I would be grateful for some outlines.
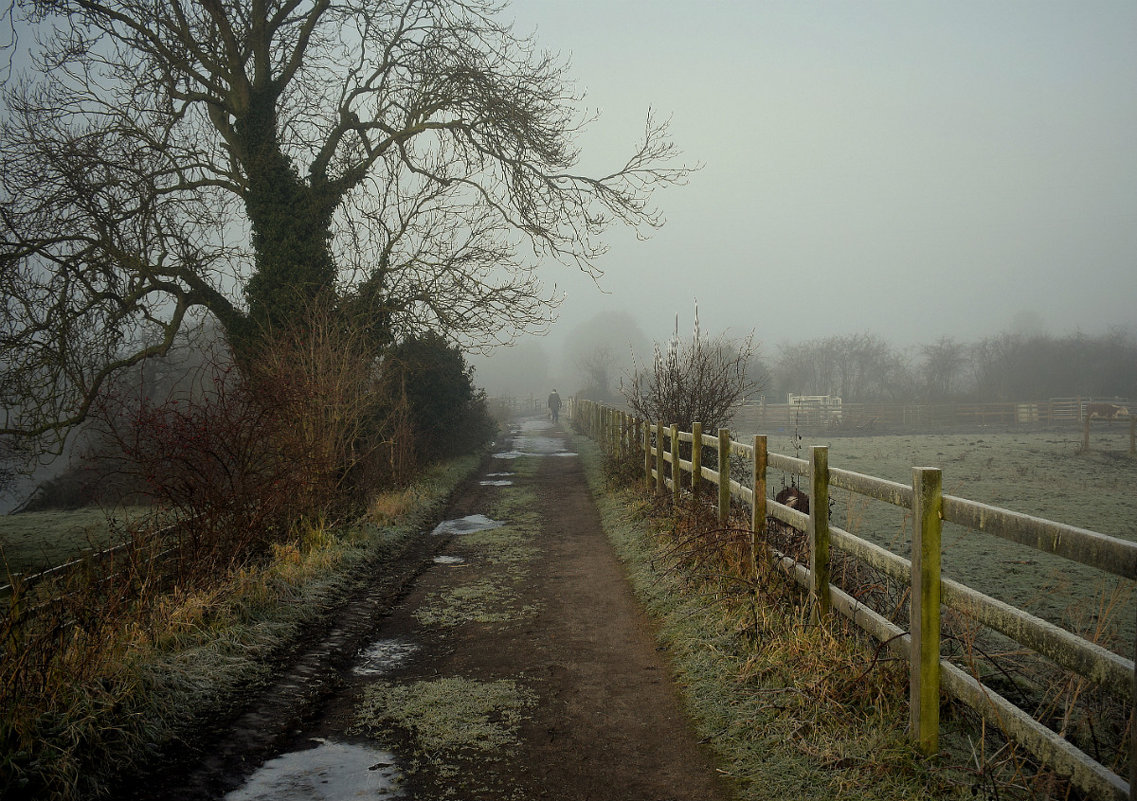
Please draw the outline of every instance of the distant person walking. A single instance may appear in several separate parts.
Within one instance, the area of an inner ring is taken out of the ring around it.
[[[551,414],[551,418],[554,423],[558,422],[559,412],[561,405],[561,400],[555,388],[554,388],[547,401],[547,405]]]

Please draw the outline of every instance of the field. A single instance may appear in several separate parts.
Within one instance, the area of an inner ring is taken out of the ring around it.
[[[1080,453],[1081,431],[1005,432],[840,437],[824,435],[803,438],[800,453],[788,434],[769,436],[770,451],[807,458],[809,444],[829,446],[829,465],[908,484],[913,465],[941,467],[946,493],[1085,528],[1137,542],[1137,457],[1129,456],[1127,425],[1095,427],[1089,453]],[[1098,632],[1104,643],[1131,657],[1137,630],[1137,596],[1131,583],[1003,540],[948,524],[943,533],[945,574],[993,596],[1079,632]],[[0,516],[0,549],[10,571],[34,572],[74,557],[84,548],[101,548],[114,543],[113,529],[101,509]],[[910,521],[905,510],[833,489],[832,523],[905,556],[909,555]],[[772,495],[790,478],[771,470],[769,482]],[[735,439],[747,441],[747,434],[734,434]]]
[[[1128,454],[1128,425],[1094,428],[1089,453],[1081,453],[1081,431],[1066,431],[850,437],[806,436],[799,454],[791,438],[785,435],[769,436],[769,450],[808,459],[808,445],[828,445],[830,466],[909,484],[913,466],[941,467],[945,493],[1085,528],[1122,539],[1137,541],[1137,458]],[[1137,610],[1133,583],[1003,540],[948,524],[943,531],[943,567],[945,575],[1072,630],[1094,633],[1108,646],[1132,658]],[[906,510],[834,489],[831,523],[907,557],[910,549],[910,520]],[[773,495],[788,478],[772,470],[768,482]]]
[[[0,516],[0,567],[6,567],[6,573],[34,573],[76,557],[84,549],[91,548],[97,550],[116,544],[119,540],[116,536],[119,527],[110,522],[114,515],[121,521],[125,517],[144,513],[146,509],[129,509],[112,512],[98,508],[88,508],[72,511],[49,511]],[[7,574],[0,578],[0,583],[7,583]]]

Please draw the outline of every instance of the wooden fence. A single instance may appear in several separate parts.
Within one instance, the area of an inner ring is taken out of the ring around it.
[[[685,487],[697,491],[704,480],[717,486],[719,520],[726,522],[733,498],[750,507],[753,541],[762,542],[768,516],[807,533],[809,564],[773,551],[778,563],[808,590],[820,617],[836,610],[910,661],[910,734],[921,749],[930,755],[938,749],[941,690],[965,703],[1096,799],[1136,799],[1137,781],[1137,716],[1133,716],[1137,682],[1134,663],[1066,630],[940,575],[940,535],[944,520],[991,534],[1129,579],[1137,579],[1137,544],[1083,529],[944,494],[940,469],[914,466],[911,486],[828,466],[828,448],[813,446],[808,460],[768,452],[766,436],[754,436],[752,443],[735,442],[726,428],[707,435],[696,421],[687,432],[674,425],[639,420],[620,410],[577,399],[568,405],[573,422],[610,454],[642,460],[645,483],[659,493],[671,491],[678,500]],[[960,611],[1063,667],[1094,682],[1126,702],[1130,711],[1129,741],[1130,773],[1128,782],[956,665],[940,657],[941,605]],[[912,559],[907,559],[829,524],[828,488],[836,487],[912,511]],[[910,631],[905,631],[829,582],[830,548],[835,548],[910,586]],[[769,467],[807,478],[811,497],[808,515],[767,497],[766,473]],[[730,478],[730,456],[747,458],[751,467],[749,486]],[[716,452],[715,466],[702,465],[703,448]],[[682,458],[681,443],[691,443],[689,460]]]
[[[938,430],[956,427],[971,428],[980,426],[1023,427],[1037,426],[1050,428],[1079,427],[1087,420],[1086,408],[1093,403],[1109,403],[1129,407],[1129,400],[1122,398],[1100,398],[1079,397],[1020,402],[961,403],[906,403],[886,402],[844,403],[838,406],[813,406],[784,403],[754,403],[741,406],[734,419],[746,430],[774,432],[797,429],[805,431],[825,430],[843,433],[867,433],[900,430]],[[1137,409],[1134,416],[1120,425],[1137,422]]]

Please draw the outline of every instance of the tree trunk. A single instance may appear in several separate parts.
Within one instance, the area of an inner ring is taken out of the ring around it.
[[[314,187],[302,179],[280,146],[276,128],[274,90],[254,93],[248,114],[237,124],[244,150],[244,162],[248,183],[244,200],[252,228],[252,244],[256,254],[255,271],[245,288],[249,309],[249,333],[254,339],[268,329],[281,329],[304,324],[302,311],[334,290],[336,270],[329,246],[331,217],[339,199],[328,186]]]

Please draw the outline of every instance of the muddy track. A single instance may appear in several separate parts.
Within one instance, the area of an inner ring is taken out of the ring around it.
[[[512,449],[498,453],[454,496],[444,517],[463,521],[448,534],[417,537],[397,561],[331,616],[327,626],[271,686],[257,693],[222,731],[201,740],[184,766],[129,798],[220,799],[275,754],[268,773],[279,772],[294,754],[303,764],[265,789],[244,788],[241,799],[377,798],[440,799],[568,799],[706,800],[730,797],[707,751],[695,741],[651,626],[634,601],[626,577],[605,536],[578,457],[568,452],[564,429],[531,419],[515,429]],[[360,670],[360,653],[369,643],[380,657],[368,670]],[[327,755],[348,753],[352,760],[318,763]]]
[[[435,555],[446,544],[447,538],[410,536],[394,559],[389,555],[368,559],[352,573],[349,592],[315,621],[306,626],[301,636],[276,658],[272,681],[235,699],[230,714],[213,719],[191,737],[167,749],[146,772],[127,777],[111,796],[132,801],[167,799],[174,801],[201,801],[223,797],[317,717],[322,705],[343,685],[344,676],[362,646],[371,639],[382,620],[409,591]],[[476,491],[479,471],[456,490],[455,498]],[[422,531],[428,531],[447,514],[442,509],[432,518],[422,520]]]

